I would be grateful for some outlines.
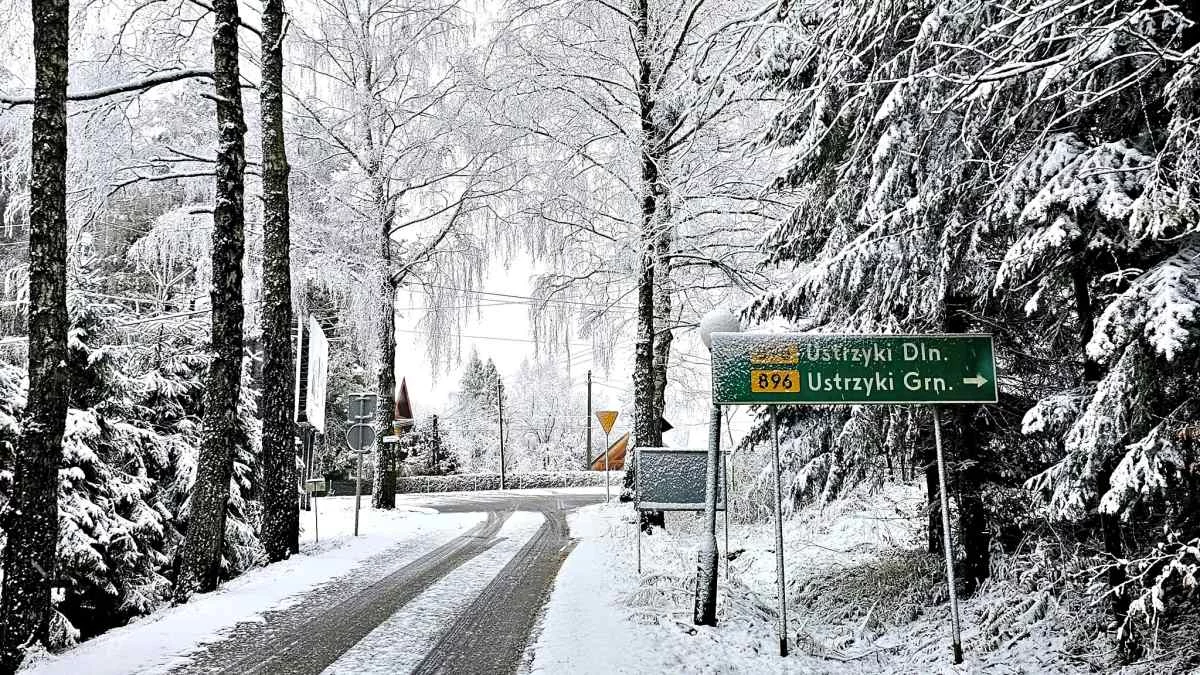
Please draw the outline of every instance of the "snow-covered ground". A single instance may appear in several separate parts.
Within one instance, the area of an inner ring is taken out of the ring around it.
[[[629,505],[616,503],[586,507],[569,517],[573,536],[581,540],[563,566],[528,656],[531,674],[541,675],[603,673],[1065,673],[1078,671],[1062,653],[1062,639],[1038,624],[996,650],[980,648],[982,616],[1009,599],[991,588],[962,604],[966,661],[957,667],[951,663],[949,619],[941,559],[920,553],[922,492],[916,485],[890,485],[877,492],[862,491],[820,509],[807,509],[785,524],[790,656],[779,658],[775,624],[776,582],[773,528],[768,524],[730,529],[730,549],[741,552],[727,570],[723,561],[719,579],[718,627],[694,627],[692,617],[696,550],[702,531],[700,514],[668,513],[668,532],[642,538],[642,575],[636,573],[634,513]],[[718,540],[724,550],[724,537],[718,517]],[[929,597],[929,602],[910,602],[910,597]]]
[[[543,524],[544,518],[540,513],[516,512],[510,516],[498,534],[501,542],[462,565],[416,597],[364,638],[323,672],[327,675],[388,675],[413,671],[454,620],[467,609],[488,584]]]
[[[256,620],[266,611],[288,607],[307,591],[361,568],[368,559],[387,551],[388,565],[370,569],[381,577],[455,537],[484,519],[483,513],[458,513],[438,514],[432,509],[403,505],[394,512],[361,509],[360,536],[353,537],[353,496],[316,499],[320,540],[315,542],[314,512],[303,513],[301,553],[286,561],[249,572],[225,584],[215,592],[196,596],[186,605],[164,608],[127,626],[113,630],[53,657],[44,655],[29,660],[21,671],[49,675],[122,675],[161,672],[186,660],[186,655],[241,622]]]
[[[643,537],[643,573],[639,581],[635,565],[635,534],[632,509],[628,505],[613,503],[582,508],[569,517],[572,536],[581,539],[562,568],[532,647],[530,672],[539,675],[621,673],[625,674],[690,673],[825,673],[821,663],[804,657],[783,661],[774,655],[776,644],[772,634],[759,625],[750,625],[741,617],[729,620],[727,592],[719,628],[697,627],[691,623],[691,592],[676,579],[679,570],[695,571],[694,544],[674,535]]]

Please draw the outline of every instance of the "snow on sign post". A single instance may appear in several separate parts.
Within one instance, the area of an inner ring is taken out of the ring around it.
[[[713,403],[738,405],[759,404],[769,405],[775,462],[776,502],[779,498],[779,440],[775,407],[780,404],[800,405],[931,404],[943,523],[949,523],[946,470],[941,440],[939,405],[948,404],[973,404],[994,403],[998,400],[992,336],[969,334],[921,335],[849,335],[712,333],[711,342]],[[961,634],[956,593],[951,527],[942,527],[955,664],[962,663]],[[781,531],[777,525],[777,567],[780,589],[784,588]],[[786,655],[786,605],[781,601],[781,654]]]

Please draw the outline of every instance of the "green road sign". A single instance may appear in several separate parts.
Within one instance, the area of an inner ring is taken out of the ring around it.
[[[714,404],[933,404],[997,402],[997,390],[991,335],[849,335],[714,333],[711,348]]]

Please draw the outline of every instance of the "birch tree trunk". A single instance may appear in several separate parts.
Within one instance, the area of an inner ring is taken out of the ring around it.
[[[237,30],[240,23],[237,0],[213,0],[215,22],[213,35],[214,77],[218,139],[214,214],[211,252],[212,360],[206,376],[206,393],[202,439],[180,572],[175,591],[176,602],[184,602],[192,593],[213,591],[219,582],[240,388],[244,315],[242,294],[244,242],[244,121],[241,101]]]
[[[3,554],[3,585],[0,594],[0,672],[14,672],[24,656],[24,647],[46,638],[51,609],[51,583],[55,577],[58,530],[58,475],[67,408],[68,382],[63,365],[67,358],[68,315],[66,305],[66,171],[67,149],[66,102],[67,97],[69,8],[67,0],[32,0],[36,78],[32,128],[29,231],[29,388],[22,435],[15,459],[12,497],[1,518],[8,539]]]
[[[395,407],[395,368],[396,364],[395,303],[396,286],[390,279],[385,279],[383,293],[384,298],[381,309],[380,343],[381,355],[379,377],[379,397],[380,405],[378,415],[379,436],[391,434],[392,415]],[[378,509],[394,509],[397,478],[397,469],[394,445],[376,441],[376,469],[373,483],[372,506]],[[383,246],[387,254],[384,258],[390,262],[390,235]]]
[[[296,495],[297,483],[296,461],[293,439],[293,408],[295,399],[294,352],[290,333],[293,317],[291,301],[289,171],[283,125],[283,40],[284,0],[265,0],[262,17],[262,75],[260,89],[261,110],[264,253],[262,270],[264,301],[262,313],[263,336],[262,391],[261,409],[263,424],[264,518],[262,528],[262,541],[271,562],[279,561],[298,551],[299,521]]]
[[[660,427],[659,438],[661,443],[661,421],[665,415],[665,392],[667,385],[670,353],[673,340],[673,331],[671,327],[672,303],[671,291],[670,258],[674,232],[670,222],[672,210],[666,198],[668,192],[663,189],[663,197],[658,206],[659,230],[655,250],[656,265],[654,307],[655,305],[655,331],[653,353],[654,416]]]
[[[379,406],[377,422],[380,437],[391,433],[391,423],[395,405],[396,336],[395,331],[395,300],[397,285],[392,276],[392,247],[391,232],[393,225],[391,202],[387,200],[379,178],[377,185],[377,198],[383,215],[380,228],[382,257],[384,273],[381,292],[379,346],[380,350],[380,364],[378,376],[379,394]],[[395,509],[396,475],[397,471],[394,446],[377,440],[375,453],[376,461],[375,473],[372,488],[372,507],[379,509]]]
[[[660,172],[658,131],[654,121],[655,99],[651,41],[649,33],[649,11],[648,0],[637,0],[633,8],[636,25],[636,49],[639,65],[637,89],[641,130],[641,247],[637,288],[637,329],[633,380],[634,390],[634,424],[632,445],[643,447],[661,445],[661,431],[655,412],[654,397],[654,310],[656,246],[657,240],[655,232]]]

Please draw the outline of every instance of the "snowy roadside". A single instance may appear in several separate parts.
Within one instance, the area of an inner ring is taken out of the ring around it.
[[[216,639],[239,622],[261,620],[261,613],[294,605],[304,593],[351,573],[383,576],[461,534],[484,519],[483,513],[437,514],[434,510],[403,506],[392,512],[362,508],[359,537],[353,537],[353,496],[317,499],[320,541],[314,542],[313,512],[302,513],[301,553],[286,561],[252,571],[226,583],[215,592],[194,597],[187,605],[165,608],[56,655],[44,655],[27,661],[21,673],[76,675],[125,675],[131,673],[159,673],[185,661],[187,654]],[[386,564],[371,565],[369,560],[387,551]]]
[[[572,537],[580,541],[563,565],[527,658],[529,672],[537,675],[609,673],[827,673],[827,662],[801,656],[782,661],[774,653],[776,643],[768,618],[740,607],[729,616],[729,599],[722,571],[722,604],[718,628],[694,627],[691,622],[691,592],[678,581],[680,574],[695,573],[694,543],[672,534],[643,537],[643,573],[639,584],[635,566],[635,535],[632,509],[627,505],[613,503],[582,508],[569,516]]]
[[[703,531],[698,514],[668,513],[668,532],[642,538],[643,574],[636,575],[634,513],[630,505],[617,503],[582,508],[570,517],[571,533],[580,542],[564,564],[526,660],[532,674],[589,673],[1068,673],[1080,670],[1062,656],[1062,638],[1052,630],[1053,621],[1032,622],[1030,629],[992,650],[980,647],[983,618],[1001,604],[1015,605],[1022,599],[1005,589],[989,589],[962,604],[966,662],[952,666],[944,576],[938,557],[919,553],[922,495],[917,485],[889,485],[876,492],[861,491],[824,507],[803,510],[785,524],[785,552],[788,577],[790,657],[778,657],[775,627],[775,562],[773,532],[769,524],[730,529],[730,548],[741,552],[727,571],[723,562],[719,578],[718,627],[712,628],[691,625],[696,548]],[[725,547],[719,517],[718,540]]]

